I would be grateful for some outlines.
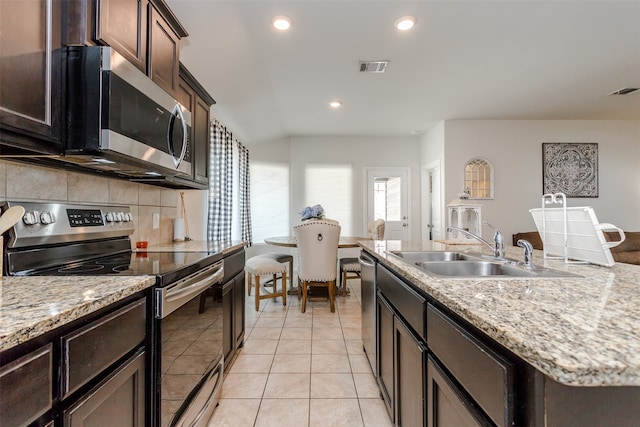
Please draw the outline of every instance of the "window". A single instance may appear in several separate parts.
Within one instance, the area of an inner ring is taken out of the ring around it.
[[[273,163],[252,161],[250,165],[251,183],[251,218],[254,243],[262,243],[266,237],[291,234],[289,212],[289,196],[290,192],[289,185],[289,163]]]
[[[493,169],[490,163],[484,159],[480,158],[474,158],[467,162],[464,169],[464,191],[468,194],[470,199],[494,199],[494,188]]]
[[[384,178],[374,178],[374,220],[381,219],[388,221],[401,221],[401,191],[402,177],[384,177]]]
[[[306,206],[318,204],[322,205],[325,211],[325,217],[339,222],[341,226],[341,235],[353,235],[353,230],[352,205],[354,202],[352,195],[353,179],[352,165],[348,164],[312,164],[306,166],[305,179],[305,198]]]

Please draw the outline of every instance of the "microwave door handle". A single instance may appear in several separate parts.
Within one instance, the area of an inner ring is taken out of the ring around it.
[[[183,159],[186,154],[187,142],[188,144],[187,135],[187,128],[183,113],[180,104],[176,104],[173,109],[169,123],[167,136],[168,146],[170,152],[174,162],[175,167],[178,168]],[[176,156],[173,138],[173,129],[178,118],[179,118],[182,131],[181,151],[178,157]]]

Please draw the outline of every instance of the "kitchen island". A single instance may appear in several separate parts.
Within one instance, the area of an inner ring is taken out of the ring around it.
[[[622,420],[636,419],[628,422],[613,418],[601,425],[635,425],[640,416],[640,267],[620,263],[610,268],[542,259],[542,251],[534,252],[534,264],[578,274],[583,277],[557,278],[479,278],[469,279],[436,277],[415,266],[387,253],[387,251],[451,251],[477,253],[481,249],[477,246],[448,245],[432,242],[377,241],[361,241],[361,247],[376,258],[399,284],[410,284],[409,288],[426,299],[424,318],[425,328],[424,338],[419,336],[421,331],[412,330],[429,350],[429,358],[439,356],[431,347],[438,335],[427,331],[436,324],[456,326],[451,331],[462,331],[483,349],[483,354],[494,354],[499,361],[504,356],[505,363],[501,364],[511,388],[504,395],[513,401],[507,404],[515,415],[490,417],[495,424],[502,425],[502,420],[521,425],[573,425],[599,425],[616,411]],[[522,249],[509,247],[506,254],[510,259],[522,260]],[[463,393],[474,394],[465,389],[465,380],[455,377],[453,382],[459,381]],[[433,399],[425,387],[425,407]],[[574,419],[567,415],[572,411],[582,412]],[[447,368],[447,360],[436,360]],[[589,424],[581,424],[578,420],[589,420]]]

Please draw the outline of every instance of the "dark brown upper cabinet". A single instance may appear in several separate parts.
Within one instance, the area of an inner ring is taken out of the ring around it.
[[[97,0],[96,7],[96,27],[95,36],[96,40],[112,47],[142,71],[146,73],[147,59],[147,36],[148,14],[148,0]]]
[[[180,38],[159,12],[151,5],[149,5],[150,26],[149,31],[149,56],[148,73],[155,82],[166,90],[167,92],[176,96],[178,90],[179,68],[179,48]]]
[[[97,44],[110,46],[127,59],[169,93],[176,98],[178,92],[180,39],[189,35],[163,0],[96,0],[90,1],[66,0],[66,32],[65,43],[69,45],[92,45]]]
[[[193,177],[193,181],[200,184],[204,187],[208,187],[209,150],[210,142],[210,109],[211,105],[215,104],[215,101],[189,71],[180,63],[180,75],[178,95],[178,101],[192,113],[192,124],[190,136],[190,162],[192,163]]]
[[[30,152],[54,154],[60,153],[61,125],[61,114],[64,107],[61,94],[63,74],[61,42],[61,17],[62,3],[57,0],[25,0],[21,1],[0,1],[0,87],[0,140],[2,144],[0,154],[21,153],[22,148]]]

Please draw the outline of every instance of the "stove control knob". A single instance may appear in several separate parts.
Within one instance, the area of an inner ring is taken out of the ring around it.
[[[124,213],[124,219],[122,219],[126,222],[128,222],[132,221],[132,214],[127,212],[128,213]]]
[[[54,213],[49,211],[45,212],[40,213],[40,222],[45,225],[55,223],[56,219]]]
[[[123,222],[124,220],[124,213],[122,212],[118,212],[116,215],[118,223],[119,222]]]
[[[27,225],[34,225],[39,223],[40,221],[40,215],[38,211],[29,211],[31,212],[26,212],[23,217],[23,222]]]
[[[115,215],[116,216],[114,212],[107,212],[105,216],[106,221],[108,222],[112,222],[116,221]]]

